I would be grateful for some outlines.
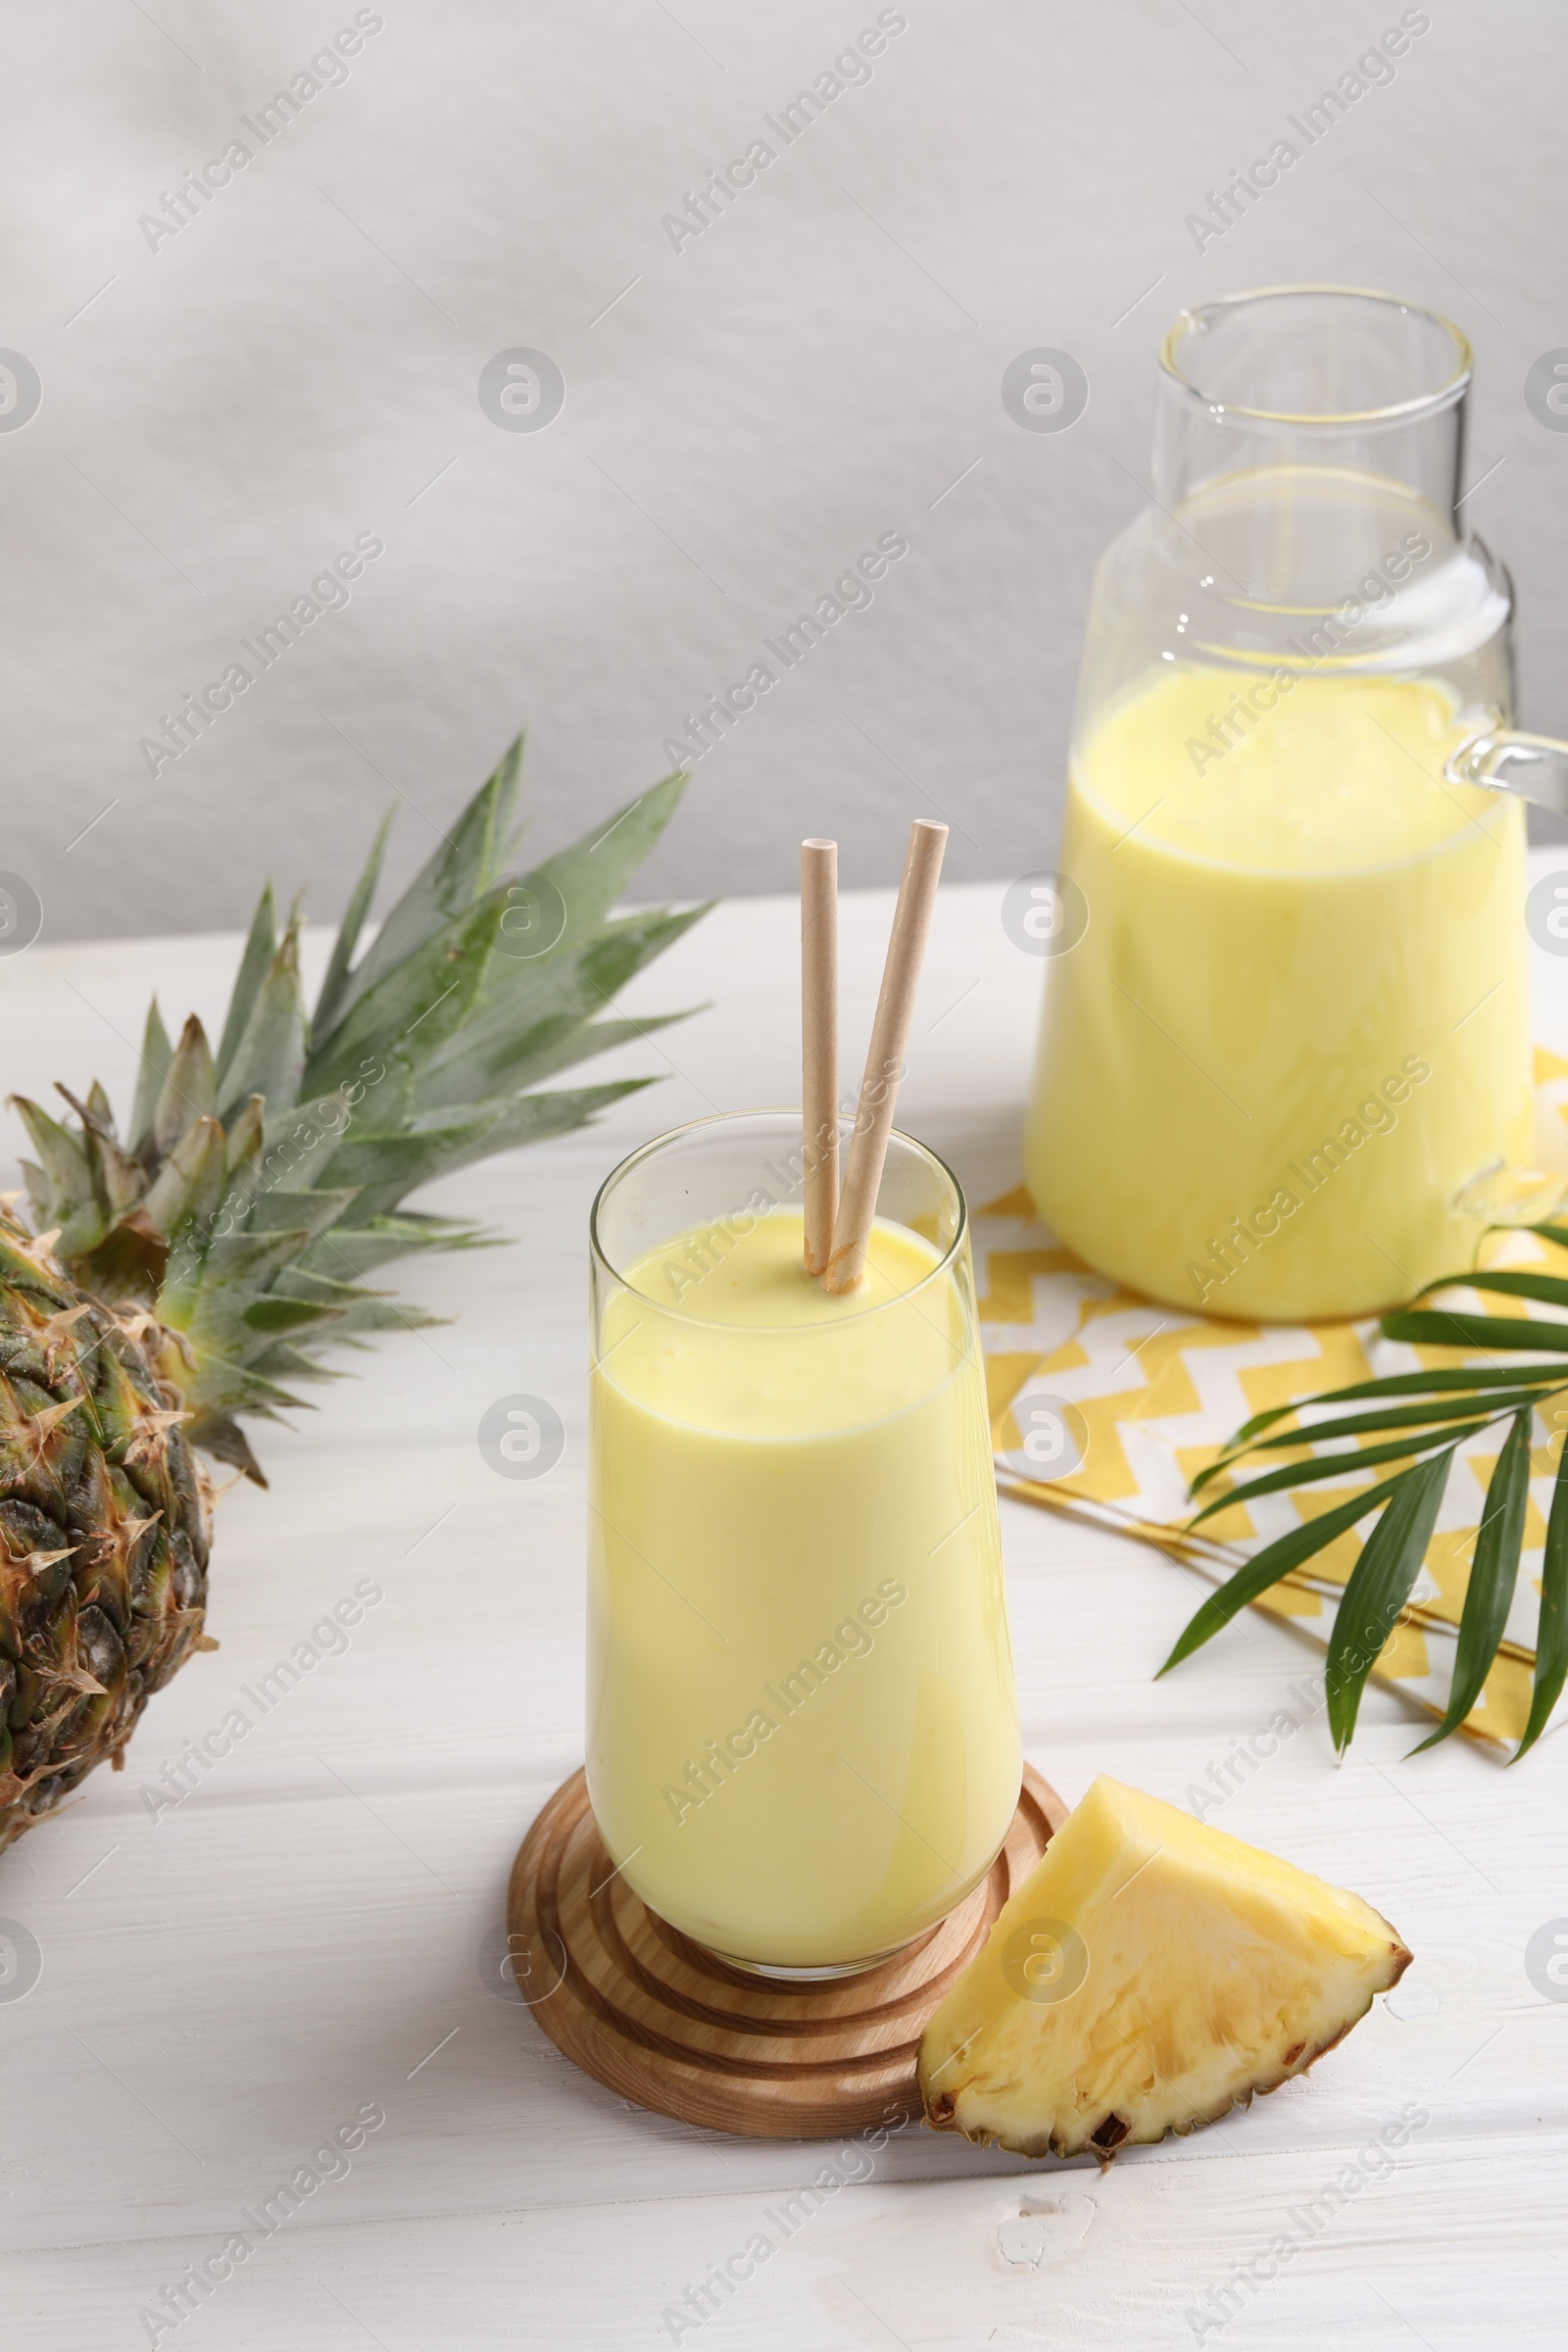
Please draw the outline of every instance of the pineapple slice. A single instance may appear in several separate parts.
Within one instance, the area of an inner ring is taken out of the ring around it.
[[[952,1986],[926,2028],[918,2073],[928,2122],[1031,2156],[1092,2152],[1105,2161],[1119,2146],[1190,2132],[1303,2071],[1397,1981],[1412,1957],[1394,1929],[1363,1901],[1131,1788],[1102,1776],[1053,1838],[1044,1858],[1003,1910],[985,1945]]]

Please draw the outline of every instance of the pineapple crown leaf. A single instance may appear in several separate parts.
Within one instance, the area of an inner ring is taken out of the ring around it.
[[[305,1063],[309,1026],[299,970],[299,921],[296,907],[255,992],[245,1022],[221,1074],[219,1108],[225,1120],[255,1093],[273,1104],[288,1104],[296,1099]]]
[[[367,1054],[384,1054],[406,1070],[416,1070],[461,1028],[474,1008],[496,942],[506,903],[504,884],[487,892],[426,937],[354,999],[331,1036],[312,1054],[302,1072],[305,1093],[325,1092],[350,1081]]]
[[[187,1019],[165,1073],[153,1111],[150,1161],[155,1164],[167,1159],[197,1121],[213,1114],[216,1104],[216,1075],[211,1052],[201,1022],[193,1015]]]
[[[156,1104],[172,1053],[155,994],[150,1005],[144,1031],[131,1127],[131,1149],[139,1155],[150,1143]]]
[[[91,1247],[101,1238],[106,1222],[97,1195],[87,1134],[77,1137],[29,1099],[14,1095],[9,1101],[22,1119],[40,1164],[38,1168],[24,1167],[35,1203],[40,1198],[34,1179],[40,1177],[48,1207],[42,1210],[49,1222],[59,1226],[69,1250]]]
[[[636,1077],[547,1092],[539,1084],[571,1064],[651,1034],[687,1014],[605,1017],[618,992],[708,909],[611,911],[676,808],[686,776],[669,775],[533,869],[514,870],[523,742],[519,734],[360,952],[382,867],[392,811],[381,821],[336,935],[313,1016],[301,989],[299,903],[280,929],[271,883],[260,894],[215,1054],[194,1014],[172,1044],[155,998],[148,1010],[127,1147],[121,1142],[107,1096],[95,1083],[82,1102],[63,1088],[74,1124],[18,1101],[36,1159],[23,1164],[36,1222],[56,1228],[65,1272],[120,1313],[150,1317],[159,1381],[190,1414],[190,1441],[264,1484],[236,1415],[271,1418],[304,1402],[288,1383],[333,1376],[313,1359],[319,1348],[434,1319],[363,1286],[363,1276],[401,1254],[492,1246],[499,1236],[402,1204],[415,1188],[486,1156],[575,1128],[652,1079]],[[38,1258],[0,1233],[0,1277],[60,1309],[73,1301]]]
[[[368,859],[344,913],[312,1019],[313,1036],[324,1038],[334,1025],[348,981],[361,930],[377,885],[394,811],[388,808],[376,831]]]
[[[235,979],[217,1056],[217,1070],[220,1079],[226,1078],[231,1061],[249,1020],[254,1003],[276,948],[276,931],[272,884],[269,879],[259,901]]]
[[[508,836],[520,781],[522,739],[519,734],[443,842],[387,915],[362,963],[345,974],[325,1036],[333,1036],[363,998],[441,933],[462,920],[495,884],[503,840]]]

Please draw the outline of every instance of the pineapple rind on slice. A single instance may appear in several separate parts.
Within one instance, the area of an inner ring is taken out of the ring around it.
[[[985,1945],[950,1989],[925,2030],[918,2072],[929,2123],[1029,2156],[1111,2155],[1119,2147],[1186,2133],[1303,2072],[1364,2015],[1375,1995],[1396,1984],[1412,1956],[1391,1925],[1364,1901],[1137,1790],[1102,1776],[1053,1838],[1042,1861],[1004,1906]]]

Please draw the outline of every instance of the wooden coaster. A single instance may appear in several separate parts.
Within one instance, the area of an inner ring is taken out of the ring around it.
[[[1012,1890],[1037,1863],[1068,1810],[1054,1789],[1026,1763],[1019,1803],[1003,1849],[980,1887],[913,1946],[863,1974],[816,1985],[783,1985],[729,1967],[661,1920],[614,1874],[592,1814],[581,1769],[556,1791],[533,1825],[516,1857],[508,1893],[514,1974],[533,2013],[557,2046],[587,2073],[625,2099],[691,2124],[749,2136],[808,2139],[909,2119],[920,2112],[915,2059],[923,2028],[953,1978],[978,1948]]]

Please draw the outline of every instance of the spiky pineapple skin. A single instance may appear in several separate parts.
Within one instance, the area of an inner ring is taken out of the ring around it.
[[[158,1380],[134,1326],[73,1285],[55,1257],[7,1212],[0,1210],[0,1849],[61,1804],[98,1763],[121,1752],[150,1696],[168,1682],[205,1638],[209,1528],[205,1482],[179,1425],[180,1399]]]

